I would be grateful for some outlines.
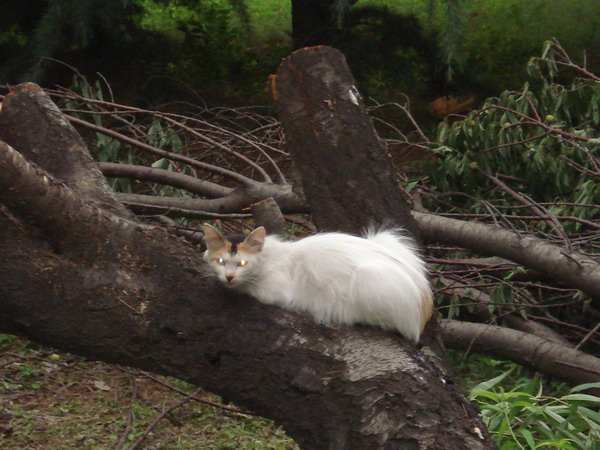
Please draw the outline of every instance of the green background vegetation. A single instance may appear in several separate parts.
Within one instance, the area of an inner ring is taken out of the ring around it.
[[[5,1],[0,20],[0,81],[13,83],[32,78],[45,84],[57,82],[68,85],[72,72],[52,61],[36,59],[40,56],[56,58],[95,78],[97,72],[103,74],[122,98],[148,102],[198,93],[210,103],[235,105],[267,102],[264,90],[265,77],[275,71],[279,62],[291,49],[291,2],[282,0],[85,0],[81,1],[55,0],[49,8],[45,0]],[[528,59],[538,53],[544,41],[557,38],[570,54],[579,57],[586,49],[591,70],[600,66],[597,43],[600,39],[600,2],[580,0],[473,0],[434,2],[427,0],[359,0],[346,18],[346,25],[362,36],[344,47],[362,90],[380,101],[391,101],[407,93],[416,104],[426,103],[441,95],[474,91],[479,99],[521,86],[526,79],[525,67]],[[407,25],[406,18],[415,18],[418,28],[415,32],[438,48],[435,52],[410,42],[411,36],[401,36]],[[451,58],[453,78],[432,89],[427,83],[432,71],[447,73],[446,61]],[[389,11],[376,19],[365,17],[370,7]],[[385,48],[385,58],[374,67],[370,58]],[[450,13],[446,3],[463,5],[459,14]]]

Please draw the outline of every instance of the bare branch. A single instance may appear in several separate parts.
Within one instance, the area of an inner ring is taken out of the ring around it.
[[[600,77],[589,71],[585,68],[585,64],[582,66],[577,64],[573,62],[564,48],[560,45],[559,41],[555,38],[551,39],[558,51],[558,55],[560,56],[562,60],[557,60],[555,61],[557,64],[577,70],[585,76],[593,80],[600,81]]]
[[[175,172],[144,166],[104,162],[99,162],[98,165],[103,174],[108,177],[127,178],[143,181],[148,181],[178,188],[194,194],[201,195],[210,198],[217,198],[225,196],[233,192],[234,189],[225,187],[218,184],[203,180],[187,175]]]
[[[274,198],[278,205],[283,211],[298,212],[307,212],[307,207],[305,203],[289,186],[263,183],[259,183],[249,188],[241,188],[233,190],[221,197],[209,199],[203,199],[167,197],[133,194],[118,194],[117,197],[122,203],[180,209],[181,210],[195,211],[199,213],[208,213],[229,214],[238,213],[252,204],[270,197]]]
[[[597,381],[600,376],[600,359],[578,351],[520,331],[508,329],[496,326],[444,319],[441,323],[441,329],[444,342],[451,349],[480,351],[515,361],[524,366],[529,367],[553,377],[559,378],[574,384],[580,384]]]
[[[183,130],[216,148],[234,156],[259,172],[267,183],[273,181],[264,169],[242,154],[233,150],[228,146],[185,124],[185,122],[195,123],[207,129],[211,129],[222,135],[239,141],[257,150],[265,157],[277,174],[278,182],[282,183],[286,181],[284,174],[265,149],[278,153],[285,153],[280,150],[264,143],[257,144],[256,140],[201,119],[187,115],[183,115],[158,111],[152,111],[114,103],[102,100],[85,98],[69,90],[56,91],[56,95],[93,105],[105,110],[101,111],[78,110],[79,113],[98,114],[108,114],[122,121],[118,114],[129,113],[140,113],[159,118]],[[118,108],[122,111],[106,111],[105,107]],[[74,112],[65,108],[64,112]],[[132,124],[127,122],[128,127]]]

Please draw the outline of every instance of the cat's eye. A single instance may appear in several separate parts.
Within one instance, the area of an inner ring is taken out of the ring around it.
[[[238,262],[238,266],[243,267],[247,265],[248,263],[247,261],[242,259]]]
[[[225,263],[225,262],[224,258],[220,257],[221,258],[216,259],[217,264],[220,265],[224,265]]]

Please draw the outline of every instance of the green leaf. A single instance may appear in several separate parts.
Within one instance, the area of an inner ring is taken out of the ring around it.
[[[405,190],[410,193],[419,182],[421,180],[416,180],[411,182],[410,182],[405,186]]]
[[[570,394],[565,396],[564,396],[560,399],[566,401],[574,400],[590,402],[595,403],[599,403],[600,405],[600,397],[592,396],[594,395],[582,394]]]
[[[469,396],[472,400],[476,396],[484,392],[489,390],[496,385],[511,373],[512,369],[500,375],[484,382],[480,383],[471,389]]]
[[[151,167],[156,168],[163,168],[165,163],[167,162],[167,160],[163,158],[161,158],[151,164]]]
[[[595,383],[590,383],[582,384],[574,387],[569,391],[573,393],[588,389],[600,389],[600,382],[593,382]]]
[[[525,439],[527,443],[531,448],[535,448],[535,441],[533,437],[533,435],[529,430],[521,428],[518,431]]]

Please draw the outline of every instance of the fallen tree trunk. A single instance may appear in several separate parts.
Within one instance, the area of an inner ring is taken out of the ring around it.
[[[63,147],[61,137],[77,135],[65,120],[54,122],[49,118],[61,115],[35,85],[20,85],[6,98],[0,118],[0,138],[11,143],[0,146],[0,331],[19,334],[48,345],[92,358],[131,366],[188,380],[258,413],[274,419],[304,448],[493,448],[474,407],[465,400],[455,385],[446,382],[448,376],[439,358],[441,350],[433,336],[426,337],[423,350],[411,346],[394,333],[366,327],[327,327],[314,324],[311,319],[228,292],[210,276],[199,250],[159,229],[138,222],[114,204],[102,178],[88,177],[89,167],[78,162],[88,157],[85,147]],[[52,158],[33,159],[41,141],[51,150]],[[29,117],[27,132],[14,132]],[[83,153],[81,159],[67,160],[69,153]],[[376,204],[380,201],[372,192],[369,202]],[[40,133],[37,124],[49,132]]]
[[[261,198],[273,192],[277,194],[279,204],[295,212],[309,210],[304,201],[286,185],[264,182],[257,182],[244,178],[245,183],[235,190],[178,173],[162,170],[130,165],[101,163],[100,167],[106,176],[119,176],[155,182],[178,187],[212,199],[188,199],[120,194],[116,198],[138,214],[162,214],[176,217],[215,218],[249,217],[238,213],[254,199]],[[536,257],[538,247],[547,248],[551,253],[566,256],[571,254],[558,247],[528,236],[536,245],[517,246],[516,252],[501,246],[507,231],[493,226],[456,220],[414,212],[417,223],[423,223],[426,240],[457,244],[477,250],[486,252],[503,251],[527,265],[530,261],[534,264],[540,259]],[[503,317],[507,326],[571,346],[562,336],[540,323],[524,319],[514,313]],[[349,143],[360,140],[361,146],[342,156],[341,160],[354,159],[363,147],[377,149],[377,137],[372,135],[367,140],[370,125],[367,120],[366,125],[353,126],[351,130],[360,130]],[[543,277],[554,280],[553,274],[561,275],[569,259],[542,261]],[[305,119],[294,117],[291,123],[304,133],[312,129],[309,120],[314,117],[310,115]],[[550,370],[553,366],[542,361],[541,370],[551,376],[562,377],[559,370],[556,374]],[[581,374],[569,376],[571,381],[584,379],[590,367],[580,366]],[[352,181],[343,179],[347,172],[340,172],[335,181],[340,185],[350,185]],[[485,319],[479,315],[477,320],[488,321],[490,317],[488,306],[482,304],[479,310],[485,312]],[[451,291],[457,293],[473,290],[466,285],[458,284]],[[316,148],[326,133],[320,133],[308,148]],[[318,187],[312,195],[317,197],[322,196],[321,183],[314,183]],[[377,217],[386,217],[389,211],[382,210],[373,213]],[[335,201],[327,198],[313,199],[313,203],[330,202]],[[519,235],[513,234],[509,241],[514,247]],[[397,193],[392,186],[386,196],[392,198]],[[319,170],[328,173],[331,165],[324,164]],[[326,104],[330,114],[334,105],[328,98]],[[584,256],[587,266],[598,264],[594,261]],[[359,159],[360,163],[355,165],[360,171],[367,163]],[[97,132],[110,132],[106,128],[93,126]],[[300,142],[311,142],[310,136],[300,137]],[[299,154],[301,158],[306,151],[305,145],[301,145]],[[496,272],[509,270],[507,266],[494,268]],[[334,229],[345,227],[341,223],[332,223]],[[514,268],[514,263],[496,258],[495,263],[509,262]],[[389,167],[384,167],[378,172],[389,172]],[[538,280],[542,272],[536,270],[535,276]],[[308,163],[309,172],[316,168]],[[504,357],[511,359],[511,353],[507,352]],[[572,253],[577,259],[583,255]],[[125,136],[112,132],[120,138]],[[345,202],[352,204],[352,198]],[[466,265],[470,260],[462,260]],[[487,295],[481,292],[477,295]],[[343,137],[347,137],[344,130]],[[277,87],[277,82],[272,86]]]

